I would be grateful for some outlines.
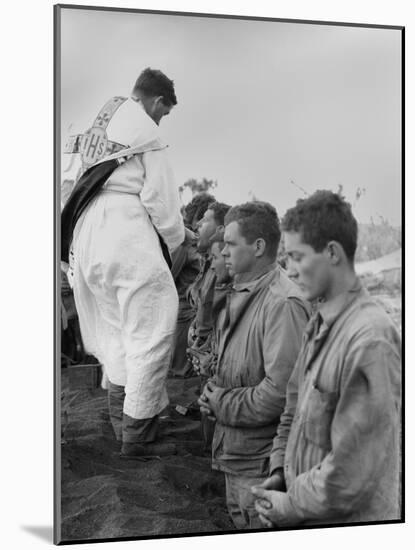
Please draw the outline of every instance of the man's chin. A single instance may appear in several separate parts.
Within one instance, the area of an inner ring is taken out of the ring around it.
[[[312,293],[311,291],[302,285],[298,285],[301,293],[306,300],[311,301],[315,298]]]
[[[226,284],[231,282],[232,278],[233,277],[229,274],[230,275],[224,275],[223,277],[217,278],[217,283],[222,284]]]
[[[209,247],[203,243],[202,243],[199,241],[197,241],[197,243],[196,247],[198,252],[202,254],[205,254],[208,250]]]
[[[317,294],[309,292],[304,292],[303,295],[306,300],[311,303],[312,303],[316,302],[320,300],[320,296]]]

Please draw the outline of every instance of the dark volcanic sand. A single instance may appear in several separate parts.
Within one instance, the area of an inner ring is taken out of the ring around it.
[[[62,486],[62,541],[123,537],[133,537],[175,534],[220,532],[234,530],[227,513],[225,502],[225,491],[223,475],[211,470],[209,452],[204,452],[199,421],[189,415],[183,416],[174,410],[177,404],[185,406],[195,399],[199,381],[195,378],[185,380],[168,379],[168,387],[171,403],[162,416],[161,431],[164,441],[174,442],[177,447],[177,455],[144,461],[128,460],[119,457],[120,445],[114,437],[107,410],[106,392],[100,388],[92,390],[70,390],[68,382],[68,369],[62,369]]]

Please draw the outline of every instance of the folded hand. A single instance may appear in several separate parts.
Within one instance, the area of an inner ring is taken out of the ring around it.
[[[280,491],[272,490],[267,490],[258,485],[251,488],[252,492],[257,498],[255,502],[255,507],[261,521],[266,527],[270,527],[277,526],[285,521],[278,506]]]

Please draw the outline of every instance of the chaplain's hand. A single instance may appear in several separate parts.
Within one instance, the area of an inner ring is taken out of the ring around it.
[[[255,504],[255,508],[259,515],[259,517],[264,526],[269,528],[280,524],[284,522],[284,518],[278,508],[279,497],[278,497],[281,492],[274,490],[267,490],[259,486],[254,486],[250,489],[256,498]]]

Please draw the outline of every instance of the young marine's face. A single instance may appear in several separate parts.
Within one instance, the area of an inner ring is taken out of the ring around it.
[[[235,220],[225,227],[224,238],[225,246],[221,252],[225,259],[225,264],[231,276],[237,274],[249,272],[253,270],[256,264],[257,260],[255,252],[255,243],[248,244],[245,238],[240,231],[239,225]]]
[[[197,226],[198,236],[199,236],[198,240],[197,247],[200,252],[206,252],[210,245],[209,240],[214,234],[217,230],[218,226],[214,218],[214,211],[208,208],[205,212],[203,218],[198,222]]]
[[[303,242],[302,234],[297,232],[284,232],[284,240],[285,248],[288,258],[288,276],[297,283],[306,299],[312,301],[318,298],[324,298],[330,289],[331,283],[331,270],[328,258],[324,251],[320,252],[316,252],[312,246]]]
[[[229,281],[230,277],[229,273],[225,264],[225,259],[221,252],[220,243],[214,242],[211,246],[211,268],[215,271],[216,277],[217,282],[221,284]]]

